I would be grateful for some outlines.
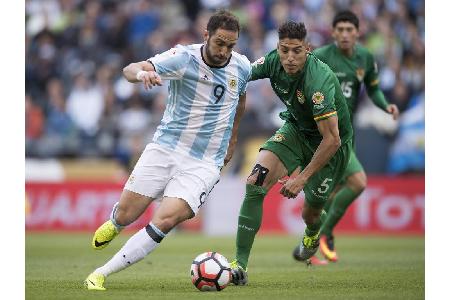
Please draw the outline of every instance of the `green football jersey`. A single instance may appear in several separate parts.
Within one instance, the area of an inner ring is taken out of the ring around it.
[[[353,114],[357,108],[358,101],[357,101],[362,83],[364,83],[368,87],[374,87],[378,85],[378,72],[376,63],[372,54],[367,49],[356,43],[352,56],[350,57],[343,55],[335,43],[330,44],[314,50],[313,52],[318,58],[329,66],[335,73],[340,82],[341,87],[343,94],[346,98],[351,120],[353,120]]]
[[[308,54],[304,67],[296,75],[290,75],[285,72],[282,66],[278,53],[275,49],[259,59],[252,64],[252,70],[251,81],[259,79],[268,78],[275,93],[286,106],[287,110],[279,115],[283,119],[293,122],[316,148],[322,139],[322,137],[317,126],[316,121],[328,118],[334,115],[338,116],[339,132],[342,144],[350,140],[353,134],[353,130],[351,124],[348,109],[337,78],[330,68],[311,53]]]

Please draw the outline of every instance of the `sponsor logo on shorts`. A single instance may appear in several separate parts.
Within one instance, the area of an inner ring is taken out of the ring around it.
[[[319,198],[323,199],[327,199],[329,197],[321,195],[317,194],[314,190],[311,190],[314,195]]]
[[[132,176],[131,174],[128,180],[128,184],[133,184],[135,180],[135,175],[132,174]]]

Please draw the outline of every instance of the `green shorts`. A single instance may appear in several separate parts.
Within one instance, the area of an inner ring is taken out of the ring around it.
[[[317,146],[312,145],[300,130],[292,123],[286,122],[274,135],[261,146],[261,149],[267,150],[272,152],[277,156],[287,169],[289,176],[299,166],[303,169],[311,161]],[[352,150],[352,143],[349,141],[342,145],[325,166],[310,178],[304,188],[305,196],[305,200],[311,207],[318,208],[323,207],[336,184],[340,182],[343,177],[349,161],[350,154]]]
[[[355,151],[352,148],[350,155],[350,157],[348,165],[344,173],[343,179],[342,180],[344,181],[350,176],[356,173],[364,171],[364,170],[356,155]]]

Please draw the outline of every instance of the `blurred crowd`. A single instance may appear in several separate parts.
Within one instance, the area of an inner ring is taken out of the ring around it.
[[[139,84],[130,84],[122,77],[122,68],[130,63],[147,59],[178,44],[202,43],[208,17],[218,8],[229,8],[241,21],[241,31],[236,50],[254,61],[277,46],[277,26],[289,19],[305,22],[308,32],[308,38],[313,49],[331,42],[331,24],[334,14],[340,9],[352,9],[360,18],[360,42],[368,47],[377,59],[380,75],[380,85],[389,101],[398,105],[402,113],[424,102],[425,50],[425,9],[423,0],[299,0],[295,1],[253,0],[26,0],[26,67],[25,71],[26,89],[26,156],[42,158],[53,157],[105,157],[117,159],[127,167],[131,167],[147,142],[149,142],[162,116],[167,95],[167,85],[147,91]],[[281,102],[275,97],[267,80],[249,83],[247,98],[247,107],[240,132],[240,143],[257,135],[271,135],[280,124],[278,113],[282,108]],[[384,116],[378,119],[375,114],[362,112],[359,124],[363,127],[370,118],[383,132]],[[402,125],[385,130],[390,135],[393,152]],[[362,95],[362,110],[368,96]],[[416,146],[424,152],[424,144]],[[417,171],[425,168],[419,164]],[[373,106],[367,106],[370,113]]]

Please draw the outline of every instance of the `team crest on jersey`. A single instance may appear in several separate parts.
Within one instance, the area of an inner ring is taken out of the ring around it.
[[[356,76],[359,82],[360,80],[360,83],[363,79],[365,74],[365,70],[363,68],[360,68],[356,69]]]
[[[303,93],[301,92],[303,91],[297,90],[297,98],[300,104],[304,104],[305,100],[305,97]]]
[[[320,92],[315,92],[312,97],[312,100],[315,105],[319,105],[323,102],[324,98],[324,95]]]
[[[283,134],[277,133],[273,136],[272,136],[271,140],[275,141],[276,142],[283,142],[281,141],[285,140],[285,138]]]
[[[233,78],[229,80],[228,84],[230,88],[234,90],[236,88],[237,84],[237,80],[234,78]]]
[[[264,56],[260,58],[251,64],[253,65],[251,66],[255,66],[264,64],[265,58]]]

